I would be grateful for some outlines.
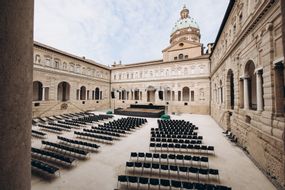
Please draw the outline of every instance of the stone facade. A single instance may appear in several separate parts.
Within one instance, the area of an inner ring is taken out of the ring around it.
[[[282,43],[282,21],[281,16],[280,1],[269,1],[263,0],[253,1],[239,0],[241,1],[231,1],[227,17],[224,21],[214,47],[211,57],[211,116],[225,129],[230,129],[238,137],[238,142],[251,156],[256,163],[274,180],[278,183],[284,186],[284,143],[282,139],[284,132],[285,123],[284,116],[285,103],[284,90],[284,59]]]
[[[285,104],[285,85],[284,58],[282,40],[282,20],[280,4],[281,0],[231,0],[214,45],[209,43],[207,52],[203,52],[203,46],[200,42],[200,30],[196,22],[189,15],[189,11],[185,6],[180,13],[180,18],[175,25],[170,36],[170,45],[162,51],[164,59],[126,65],[118,64],[108,67],[87,59],[78,57],[39,43],[34,44],[34,87],[33,116],[43,116],[90,110],[102,110],[110,108],[127,107],[131,104],[144,104],[165,105],[168,113],[184,113],[209,114],[225,129],[231,130],[238,139],[238,144],[247,151],[259,167],[281,186],[285,185],[284,174],[285,165],[284,146],[284,136],[285,120],[284,116]],[[113,92],[114,98],[110,97]]]
[[[163,50],[163,60],[159,60],[150,62],[145,62],[127,65],[113,65],[111,77],[111,89],[115,94],[115,98],[112,102],[112,108],[127,107],[131,104],[144,104],[165,105],[168,113],[186,113],[209,114],[210,100],[210,67],[209,54],[203,52],[203,46],[200,42],[200,31],[198,26],[194,19],[189,16],[189,11],[185,6],[180,13],[180,18],[175,25],[170,36],[170,45]]]
[[[71,55],[67,53],[39,43],[34,43],[34,58],[33,89],[33,117],[55,115],[64,113],[75,112],[90,110],[105,109],[109,108],[110,102],[110,69],[93,61]]]

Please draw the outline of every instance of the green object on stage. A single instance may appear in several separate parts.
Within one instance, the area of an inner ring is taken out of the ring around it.
[[[164,120],[169,120],[170,118],[170,116],[166,114],[165,114],[161,116],[161,119]]]
[[[109,115],[114,113],[111,111],[107,111],[106,114],[110,114]]]

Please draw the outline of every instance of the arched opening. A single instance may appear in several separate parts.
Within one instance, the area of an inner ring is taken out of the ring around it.
[[[147,93],[147,102],[155,102],[155,91],[152,91],[148,90]]]
[[[227,104],[229,109],[234,109],[234,103],[235,105],[234,98],[235,100],[234,93],[234,78],[233,71],[230,69],[227,74],[227,85],[226,83],[227,90]]]
[[[250,61],[246,64],[245,68],[245,72],[244,87],[247,93],[246,96],[248,96],[243,98],[248,100],[248,102],[247,103],[245,99],[245,107],[246,109],[246,104],[248,104],[248,108],[254,110],[258,109],[257,108],[257,98],[256,85],[256,81],[255,66],[253,62],[251,61]]]
[[[61,82],[58,84],[57,95],[57,100],[60,101],[68,101],[70,98],[70,84],[66,82]]]
[[[165,99],[167,101],[171,101],[171,92],[169,88],[166,90]]]
[[[164,99],[164,91],[160,90],[161,91],[158,91],[159,100],[163,101]]]
[[[184,87],[182,90],[182,101],[189,101],[189,94],[190,90],[189,87]]]
[[[122,100],[126,100],[126,90],[122,90]]]
[[[100,90],[97,86],[97,88],[95,88],[95,100],[99,100],[100,98]]]
[[[137,88],[134,92],[134,98],[135,100],[139,100],[139,90]]]
[[[86,98],[86,87],[84,86],[83,85],[80,89],[80,100],[85,100]]]
[[[33,84],[33,101],[41,101],[42,99],[43,94],[42,93],[43,86],[41,82],[37,81],[34,81]]]
[[[146,90],[147,90],[147,102],[155,102],[155,93],[156,91],[154,87],[153,86],[149,86]]]

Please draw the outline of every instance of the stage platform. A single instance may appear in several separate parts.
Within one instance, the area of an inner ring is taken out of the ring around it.
[[[132,116],[145,117],[156,118],[160,118],[161,116],[161,115],[165,114],[165,107],[163,106],[144,105],[143,105],[132,105],[128,108],[124,108],[126,109],[120,108],[114,110],[114,114],[121,115]]]

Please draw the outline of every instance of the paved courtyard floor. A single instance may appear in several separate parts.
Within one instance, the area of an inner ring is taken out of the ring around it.
[[[61,174],[58,178],[51,180],[46,180],[34,175],[32,177],[32,190],[111,190],[117,188],[117,176],[125,173],[125,163],[130,159],[130,152],[149,152],[150,128],[157,127],[157,123],[156,119],[147,118],[148,123],[131,134],[118,141],[115,141],[113,145],[101,144],[99,153],[92,153],[90,159],[86,160],[79,160],[75,167],[68,169],[60,167]],[[211,168],[219,169],[221,184],[232,187],[233,190],[274,190],[276,189],[265,176],[253,163],[241,149],[226,139],[222,133],[222,130],[210,116],[202,115],[184,114],[177,116],[171,116],[172,119],[183,119],[191,122],[199,127],[198,134],[202,135],[204,144],[215,146],[215,155],[209,157]],[[32,147],[41,147],[40,139],[32,138]],[[48,140],[56,141],[56,135],[48,132]],[[73,137],[73,132],[67,132],[61,136],[69,137]],[[123,116],[115,116],[116,120]]]

